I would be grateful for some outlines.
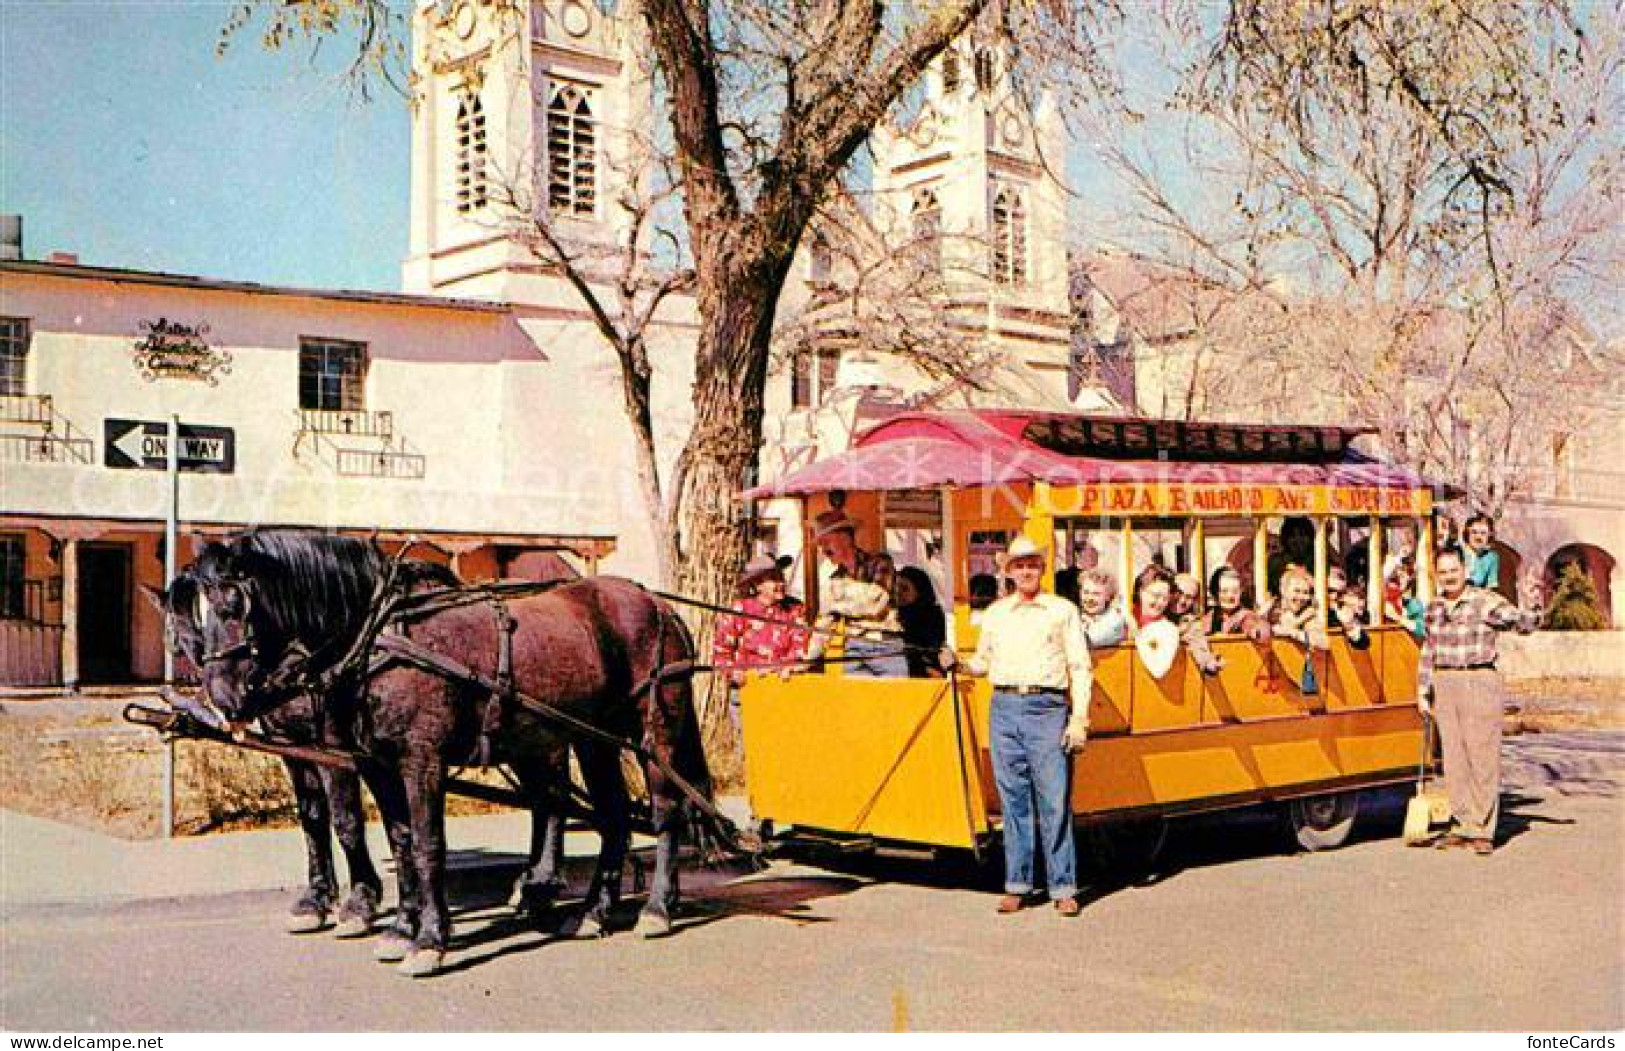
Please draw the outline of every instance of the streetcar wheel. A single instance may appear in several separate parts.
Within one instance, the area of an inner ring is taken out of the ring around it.
[[[1350,791],[1338,793],[1292,799],[1286,805],[1285,816],[1289,829],[1298,846],[1307,851],[1334,849],[1344,844],[1349,838],[1359,811],[1360,799],[1359,793]]]

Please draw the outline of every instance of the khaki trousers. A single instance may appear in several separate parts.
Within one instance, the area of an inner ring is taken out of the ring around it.
[[[1442,745],[1445,781],[1457,834],[1474,839],[1494,839],[1499,813],[1503,695],[1501,675],[1494,669],[1467,669],[1437,669],[1434,678],[1434,712]]]

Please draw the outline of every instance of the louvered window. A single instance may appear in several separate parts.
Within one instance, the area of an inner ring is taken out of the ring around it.
[[[456,192],[457,211],[465,214],[484,207],[487,203],[487,148],[486,125],[482,103],[477,95],[467,93],[459,101],[456,122],[457,150]]]
[[[942,213],[939,199],[935,191],[929,188],[923,188],[915,192],[912,207],[912,232],[922,266],[934,270],[941,268],[942,238]]]
[[[1026,210],[1021,192],[1005,186],[997,191],[993,205],[992,218],[992,265],[994,281],[1001,284],[1023,284],[1026,280],[1027,260]]]
[[[589,95],[573,85],[556,85],[552,88],[547,109],[548,193],[550,209],[569,216],[590,217],[596,213],[597,186],[596,167],[596,128]]]
[[[996,80],[997,71],[995,58],[992,52],[985,50],[978,50],[974,58],[974,72],[978,90],[984,94],[991,93]]]

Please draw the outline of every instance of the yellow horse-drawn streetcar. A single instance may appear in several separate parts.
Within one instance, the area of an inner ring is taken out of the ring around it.
[[[1425,601],[1431,581],[1432,488],[1415,474],[1356,452],[1357,429],[1186,423],[998,410],[901,413],[868,430],[850,450],[745,493],[763,516],[777,512],[807,539],[814,516],[837,506],[858,522],[857,545],[927,569],[947,597],[950,643],[967,652],[977,641],[972,595],[1003,569],[997,555],[1019,534],[1046,549],[1050,576],[1101,568],[1114,575],[1124,604],[1135,576],[1152,562],[1206,581],[1221,564],[1237,569],[1262,601],[1285,561],[1297,561],[1314,574],[1318,619],[1326,627],[1332,569],[1364,570],[1369,640],[1357,648],[1333,623],[1324,651],[1277,639],[1214,635],[1209,645],[1223,667],[1203,675],[1184,648],[1168,669],[1150,667],[1131,642],[1095,650],[1090,742],[1075,760],[1072,803],[1080,824],[1149,819],[1269,801],[1283,802],[1299,842],[1309,850],[1338,845],[1350,831],[1362,790],[1414,778],[1424,741],[1416,700],[1417,639],[1393,613],[1384,568],[1413,558],[1416,592]],[[940,847],[977,847],[1001,827],[988,750],[989,685],[965,678],[857,678],[830,664],[824,672],[752,679],[742,690],[741,711],[748,792],[755,815],[778,824],[868,840]],[[804,542],[804,591],[815,604],[820,568]]]

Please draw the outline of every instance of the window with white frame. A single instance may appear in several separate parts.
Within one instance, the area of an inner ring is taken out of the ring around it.
[[[465,214],[484,207],[488,200],[487,181],[487,142],[485,114],[478,94],[469,91],[460,97],[456,117],[456,211]]]
[[[576,85],[559,83],[551,85],[546,109],[549,207],[553,212],[569,216],[590,217],[596,213],[597,190],[596,125],[590,92]]]
[[[30,325],[26,318],[0,318],[0,395],[13,396],[26,394],[26,364],[30,341]]]
[[[332,411],[358,411],[365,408],[364,384],[368,361],[366,343],[327,339],[303,339],[300,346],[299,373],[300,409]]]
[[[914,192],[911,211],[911,222],[913,239],[918,249],[921,265],[933,270],[940,270],[942,262],[942,210],[936,190],[929,187],[922,187]]]
[[[976,52],[974,58],[974,73],[978,90],[984,94],[991,93],[997,78],[997,70],[996,59],[992,51],[984,48]]]
[[[996,283],[1016,285],[1025,283],[1027,276],[1027,216],[1023,194],[1015,187],[1003,186],[996,189],[992,210],[991,236],[992,240],[992,269]]]

